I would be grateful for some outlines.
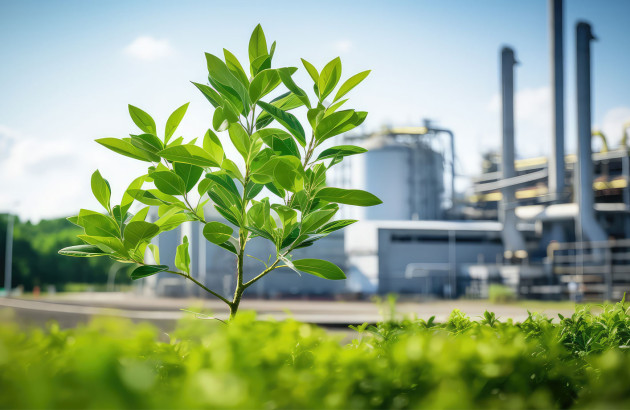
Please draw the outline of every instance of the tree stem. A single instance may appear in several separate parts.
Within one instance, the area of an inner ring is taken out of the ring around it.
[[[238,310],[242,295],[245,289],[243,282],[243,273],[244,271],[243,266],[245,250],[246,240],[246,233],[241,229],[239,233],[239,239],[240,245],[237,260],[237,282],[233,300],[230,305],[230,321],[234,318]]]

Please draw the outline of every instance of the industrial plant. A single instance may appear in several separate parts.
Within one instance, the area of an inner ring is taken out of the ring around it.
[[[253,285],[251,295],[259,297],[359,297],[367,295],[393,293],[431,298],[485,297],[491,284],[505,284],[521,297],[546,299],[605,300],[620,299],[630,288],[630,161],[627,144],[628,129],[624,128],[620,147],[610,147],[603,133],[593,130],[591,122],[591,47],[595,29],[585,21],[571,24],[576,33],[575,60],[569,65],[577,71],[576,86],[577,135],[565,135],[565,83],[563,5],[561,0],[550,0],[549,5],[553,138],[550,142],[551,156],[516,160],[515,145],[514,107],[516,50],[506,46],[499,50],[501,111],[502,141],[500,153],[486,157],[479,175],[472,179],[471,195],[464,197],[455,193],[457,136],[427,120],[419,127],[389,127],[374,133],[340,136],[336,145],[347,143],[363,146],[369,150],[365,156],[346,158],[328,184],[336,187],[365,189],[384,199],[384,204],[366,209],[347,207],[341,211],[342,217],[360,220],[343,231],[334,232],[313,246],[295,251],[294,258],[326,258],[341,267],[347,274],[347,281],[329,281],[312,276],[302,277],[287,268],[280,269]],[[161,257],[164,263],[172,263],[176,246],[185,234],[191,241],[192,275],[207,286],[229,295],[234,287],[233,271],[235,256],[207,242],[196,225],[184,226],[159,236],[160,243],[172,241],[173,246],[164,246]],[[145,293],[173,296],[193,294],[196,290],[183,278],[161,273],[138,284]],[[271,245],[254,237],[245,266],[246,277],[252,277],[264,267],[261,262],[276,252]],[[577,141],[577,154],[566,154],[565,138]],[[593,138],[602,139],[601,152],[592,152]],[[206,218],[224,219],[207,208]]]

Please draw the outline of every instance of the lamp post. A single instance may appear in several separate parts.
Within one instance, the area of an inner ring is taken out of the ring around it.
[[[4,267],[5,278],[4,287],[6,296],[10,296],[11,291],[12,273],[12,259],[13,237],[14,215],[9,213],[8,215],[6,236],[5,257],[5,269]]]

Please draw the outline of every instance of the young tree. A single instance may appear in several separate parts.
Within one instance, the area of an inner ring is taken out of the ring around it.
[[[95,141],[122,155],[150,163],[147,173],[135,179],[125,192],[119,205],[112,206],[110,185],[97,170],[92,176],[91,187],[96,198],[106,210],[106,214],[83,209],[69,220],[86,231],[78,237],[86,244],[60,249],[62,255],[84,257],[107,256],[115,260],[139,265],[130,276],[136,280],[164,271],[187,278],[228,305],[231,319],[236,313],[244,290],[277,268],[284,267],[332,280],[345,279],[343,271],[331,262],[317,259],[292,259],[292,250],[309,246],[330,233],[356,222],[352,220],[332,220],[341,204],[367,206],[380,204],[381,200],[366,191],[326,187],[326,172],[348,156],[366,152],[364,148],[348,145],[336,146],[322,150],[320,146],[330,138],[353,129],[365,120],[367,113],[350,109],[339,110],[348,100],[342,98],[365,78],[370,71],[361,72],[346,80],[332,97],[341,77],[342,66],[339,58],[332,59],[320,72],[306,60],[301,61],[312,80],[315,97],[313,101],[292,79],[297,67],[270,68],[277,43],[268,48],[262,28],[259,24],[254,30],[249,43],[249,76],[232,53],[224,49],[224,60],[207,52],[208,84],[193,83],[214,107],[212,129],[208,129],[200,146],[194,140],[185,143],[182,137],[172,138],[188,107],[188,103],[175,110],[168,119],[161,139],[153,117],[129,104],[130,117],[142,132],[129,138],[103,138]],[[159,262],[159,248],[150,241],[162,232],[174,229],[185,222],[203,223],[203,234],[208,241],[236,255],[236,287],[231,300],[205,286],[190,275],[190,260],[187,237],[177,248],[174,269]],[[243,264],[247,242],[257,235],[275,244],[275,260],[250,281],[244,281]],[[243,160],[227,158],[222,144],[215,132],[226,132]],[[204,206],[210,202],[227,223],[205,221]],[[304,125],[289,111],[305,106],[311,131],[308,137]],[[282,84],[288,90],[267,102],[262,99]],[[151,206],[157,206],[159,219],[153,223],[145,221]],[[134,201],[147,205],[134,214],[128,212]],[[147,249],[152,253],[156,264],[145,264]],[[260,198],[267,191],[279,199]],[[145,183],[152,183],[155,188],[143,189]],[[284,128],[272,127],[274,121]]]

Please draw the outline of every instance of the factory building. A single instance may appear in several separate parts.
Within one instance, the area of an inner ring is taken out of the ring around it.
[[[340,218],[352,218],[360,221],[319,241],[314,246],[295,251],[294,258],[326,258],[341,267],[349,278],[344,281],[330,281],[280,268],[254,285],[249,296],[268,297],[296,296],[327,297],[394,292],[429,297],[486,296],[489,283],[498,283],[512,287],[518,294],[532,298],[580,297],[598,299],[617,299],[630,288],[630,168],[627,144],[628,129],[624,127],[621,148],[610,150],[601,132],[593,132],[591,121],[591,26],[583,21],[576,25],[576,78],[577,136],[577,155],[567,155],[565,151],[564,118],[563,7],[562,0],[550,0],[551,76],[553,103],[553,134],[550,157],[515,160],[514,101],[516,52],[504,46],[499,53],[502,139],[500,154],[486,156],[480,176],[472,180],[472,196],[457,203],[455,192],[455,139],[454,134],[427,121],[420,127],[393,127],[371,134],[338,137],[334,145],[353,144],[369,148],[366,154],[347,158],[337,167],[327,184],[338,187],[366,189],[383,199],[383,204],[367,208],[342,206]],[[192,275],[203,283],[227,296],[234,291],[235,255],[205,241],[198,227],[186,225],[160,236],[162,263],[171,264],[176,246],[186,234],[191,240]],[[185,295],[197,291],[180,277],[158,274],[144,282],[146,292],[166,295]],[[248,279],[260,272],[269,254],[275,254],[270,245],[258,238],[249,243],[245,274]],[[602,138],[603,150],[592,153],[592,138]],[[206,217],[219,219],[208,207]]]

